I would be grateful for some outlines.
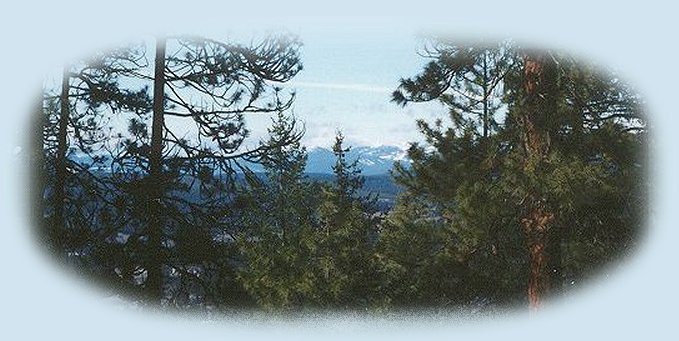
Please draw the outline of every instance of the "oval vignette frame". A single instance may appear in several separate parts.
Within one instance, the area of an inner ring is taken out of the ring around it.
[[[308,84],[306,85],[313,88],[314,86],[318,86],[316,85],[314,85]],[[409,76],[413,76],[411,75],[405,75],[406,77]],[[301,110],[298,108],[296,108],[296,110]],[[338,90],[336,87],[335,90]],[[345,88],[344,90],[346,90]]]

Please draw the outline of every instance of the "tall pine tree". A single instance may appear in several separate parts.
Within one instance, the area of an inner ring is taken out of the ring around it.
[[[606,250],[587,260],[588,264],[601,264],[599,257],[611,259],[631,243],[641,226],[640,220],[644,207],[641,187],[629,186],[630,174],[639,174],[643,161],[637,151],[642,148],[644,123],[638,97],[613,74],[597,72],[592,66],[576,63],[571,58],[553,53],[527,50],[508,44],[501,44],[507,67],[498,80],[502,89],[499,107],[505,108],[503,123],[490,135],[483,134],[483,125],[462,122],[455,117],[474,114],[458,102],[452,103],[444,90],[471,96],[472,92],[454,81],[456,77],[465,77],[466,69],[453,67],[457,65],[474,65],[481,68],[483,62],[459,53],[453,56],[441,54],[416,78],[403,80],[393,99],[400,104],[424,100],[440,100],[451,108],[452,127],[446,128],[440,121],[434,126],[421,122],[420,127],[432,149],[414,144],[409,153],[413,163],[411,169],[397,168],[398,177],[412,195],[416,195],[433,204],[437,215],[452,223],[456,251],[475,271],[492,268],[501,269],[488,283],[500,289],[498,294],[485,293],[506,302],[517,296],[517,282],[523,275],[523,291],[532,309],[538,308],[549,289],[558,289],[566,277],[564,264],[571,264],[570,274],[583,273],[578,267],[588,267],[577,254],[590,253],[604,246],[593,235],[606,236]],[[463,45],[442,41],[452,51],[471,51]],[[594,197],[604,200],[605,205],[597,205],[598,213],[591,205]],[[633,205],[618,199],[628,196],[636,198]],[[609,237],[622,230],[627,231],[619,240]],[[620,147],[631,147],[626,154]],[[580,258],[578,265],[574,265],[574,258]],[[587,238],[581,231],[587,229]]]

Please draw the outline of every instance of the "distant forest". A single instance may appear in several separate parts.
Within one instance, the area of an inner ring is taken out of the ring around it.
[[[272,35],[248,45],[199,37],[169,36],[100,53],[64,66],[56,82],[46,82],[34,115],[31,197],[37,237],[54,258],[110,291],[140,304],[168,309],[252,309],[270,312],[314,309],[382,312],[421,308],[440,310],[469,309],[485,311],[512,306],[534,310],[607,270],[606,266],[628,255],[639,244],[647,208],[646,124],[642,99],[614,73],[554,51],[526,49],[511,41],[467,45],[435,36],[424,41],[420,54],[427,63],[417,75],[405,75],[386,99],[396,107],[431,101],[445,105],[449,114],[433,123],[416,122],[425,142],[410,144],[408,167],[396,162],[389,177],[363,177],[358,161],[351,159],[341,131],[332,137],[335,160],[331,175],[306,174],[307,150],[302,146],[303,126],[290,111],[296,95],[284,85],[302,70],[301,39],[288,35]],[[270,115],[269,135],[256,146],[246,146],[248,115]],[[254,163],[263,171],[250,170]]]

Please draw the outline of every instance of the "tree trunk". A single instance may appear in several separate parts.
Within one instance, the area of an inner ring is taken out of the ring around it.
[[[550,139],[548,125],[550,115],[554,113],[556,108],[556,68],[549,55],[527,53],[524,57],[524,86],[525,96],[519,120],[524,134],[523,139],[526,156],[524,167],[524,172],[535,179],[539,179],[544,168],[550,145]],[[528,206],[527,214],[522,220],[530,258],[530,276],[528,282],[528,295],[529,307],[532,312],[536,311],[541,307],[544,297],[549,289],[550,272],[547,247],[549,243],[549,228],[554,219],[554,215],[546,205],[546,193],[541,193],[539,188],[531,188],[527,200]]]
[[[151,142],[149,158],[149,215],[148,248],[149,256],[148,260],[147,277],[145,285],[151,300],[157,300],[158,304],[162,303],[163,295],[163,279],[162,269],[163,265],[162,248],[163,225],[162,220],[162,198],[164,191],[162,160],[164,115],[165,59],[165,37],[158,37],[156,43],[155,59],[154,82],[153,113]]]
[[[488,56],[486,51],[483,56],[483,80],[482,84],[483,94],[483,111],[482,115],[483,125],[483,139],[487,138],[489,134],[489,112],[488,101],[489,97],[488,80],[488,67],[487,60]]]
[[[57,147],[55,159],[55,179],[53,193],[53,203],[54,213],[49,233],[50,242],[55,246],[57,250],[62,250],[62,242],[61,237],[66,227],[65,216],[66,193],[67,163],[67,153],[68,147],[67,143],[68,126],[68,122],[70,118],[70,101],[69,97],[70,87],[70,83],[69,66],[65,66],[63,70],[62,79],[62,85],[60,97],[60,111],[58,123],[57,140]]]
[[[530,273],[528,283],[528,295],[529,307],[532,312],[537,311],[542,306],[542,302],[545,295],[549,288],[550,278],[550,274],[548,268],[547,252],[549,223],[553,220],[554,215],[543,207],[537,206],[532,209],[526,218],[523,219],[524,231],[527,240],[530,259]]]
[[[32,201],[31,206],[32,223],[39,229],[43,237],[49,237],[51,228],[50,224],[46,224],[44,217],[46,203],[44,196],[48,177],[46,165],[44,135],[45,123],[46,121],[43,107],[44,103],[43,92],[36,103],[33,120],[30,125],[31,133],[29,164],[31,172],[30,187],[32,192],[31,197]]]

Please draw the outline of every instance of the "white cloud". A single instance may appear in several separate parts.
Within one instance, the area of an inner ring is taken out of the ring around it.
[[[300,88],[310,88],[317,89],[338,90],[364,92],[386,94],[390,94],[393,90],[392,88],[372,85],[368,84],[350,83],[339,83],[317,82],[304,82],[291,81],[285,84],[289,85],[288,86]]]

